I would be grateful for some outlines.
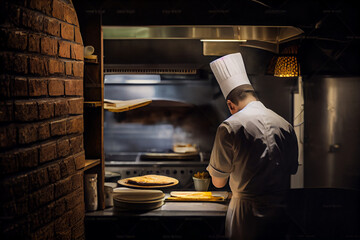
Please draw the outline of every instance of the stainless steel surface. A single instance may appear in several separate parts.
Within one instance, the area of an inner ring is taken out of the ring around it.
[[[159,208],[154,210],[141,213],[127,212],[118,212],[113,209],[115,208],[109,208],[102,211],[90,212],[86,214],[87,219],[90,217],[104,217],[125,216],[129,216],[134,215],[144,217],[148,216],[152,217],[155,216],[186,217],[204,217],[209,216],[213,217],[217,216],[221,216],[225,218],[228,206],[227,203],[217,203],[203,202],[199,203],[193,202],[188,202],[184,203],[180,202],[166,202],[163,206]]]
[[[360,189],[360,163],[359,159],[360,153],[360,96],[358,92],[360,88],[360,79],[350,77],[338,78],[332,77],[320,76],[305,83],[305,148],[304,171],[304,187],[334,188]]]
[[[217,54],[222,55],[226,54],[229,48],[228,46],[233,49],[235,46],[241,44],[246,41],[253,41],[252,43],[246,46],[257,47],[271,51],[277,52],[279,50],[275,47],[279,44],[296,38],[302,35],[303,31],[297,27],[287,26],[249,26],[243,25],[231,26],[179,26],[103,26],[103,35],[104,39],[188,39],[211,40],[215,40],[219,41],[224,40],[242,40],[237,44],[232,43],[234,42],[227,42],[217,47]],[[207,47],[205,43],[204,49],[205,48],[204,54],[215,55],[212,51],[206,49]],[[269,44],[264,45],[259,42],[265,42]]]

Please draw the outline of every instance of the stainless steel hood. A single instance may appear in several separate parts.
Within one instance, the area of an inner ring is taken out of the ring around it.
[[[103,26],[103,38],[106,39],[128,40],[133,39],[198,39],[203,42],[203,54],[209,56],[223,55],[231,52],[238,51],[238,47],[252,47],[278,53],[279,45],[280,44],[300,37],[303,33],[301,29],[291,26],[246,26],[238,25],[236,26]]]

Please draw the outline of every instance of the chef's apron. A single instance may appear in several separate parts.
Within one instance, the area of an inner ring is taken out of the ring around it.
[[[232,239],[281,239],[286,229],[286,194],[290,187],[290,174],[296,173],[298,164],[298,149],[296,136],[292,127],[286,120],[267,108],[259,100],[250,103],[242,110],[234,114],[220,125],[217,131],[209,163],[207,169],[212,177],[229,178],[229,184],[233,195],[229,205],[226,220],[226,235]]]
[[[270,200],[271,196],[256,197],[249,194],[233,193],[233,195],[228,208],[225,225],[226,229],[226,237],[230,239],[247,240],[274,240],[272,239],[280,240],[285,239],[288,222],[286,211],[286,204],[268,204]]]

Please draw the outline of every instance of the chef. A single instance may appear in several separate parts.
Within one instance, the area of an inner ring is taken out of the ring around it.
[[[216,78],[227,103],[231,116],[220,124],[217,130],[209,164],[207,169],[211,176],[213,185],[219,188],[224,187],[229,179],[232,196],[227,213],[225,227],[226,236],[231,239],[285,239],[287,221],[285,212],[286,208],[286,194],[290,186],[290,174],[296,174],[298,166],[298,150],[297,139],[292,126],[288,122],[271,110],[265,107],[259,100],[247,76],[241,53],[234,53],[222,57],[209,64]]]

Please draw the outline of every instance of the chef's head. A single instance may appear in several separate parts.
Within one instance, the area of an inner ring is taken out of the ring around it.
[[[247,90],[253,90],[253,89],[247,75],[245,67],[241,53],[232,53],[234,54],[229,54],[222,57],[210,63],[210,66],[217,80],[223,94],[226,99],[231,91],[240,86]]]

